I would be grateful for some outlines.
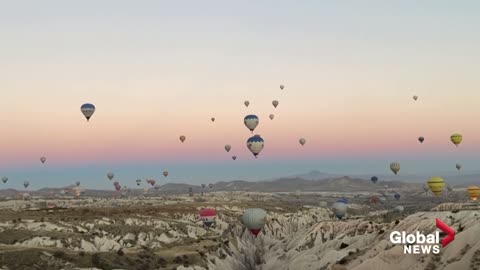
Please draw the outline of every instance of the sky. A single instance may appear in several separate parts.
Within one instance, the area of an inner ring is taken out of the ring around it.
[[[202,183],[236,179],[259,180],[317,170],[332,173],[388,173],[390,161],[399,161],[403,173],[453,172],[456,162],[462,163],[464,172],[479,170],[480,128],[476,120],[480,115],[480,66],[479,1],[473,1],[255,1],[60,1],[19,1],[0,1],[0,105],[4,112],[0,116],[0,173],[11,180],[0,188],[19,188],[26,179],[33,189],[48,186],[62,187],[80,180],[83,186],[94,188],[113,188],[105,175],[112,170],[121,184],[133,185],[136,178],[157,178],[161,183],[170,182]],[[256,160],[246,147],[246,140],[252,135],[242,122],[246,114],[258,114],[260,123],[254,133],[264,137],[265,147]],[[87,102],[95,104],[97,110],[88,124],[80,111],[80,105]],[[458,148],[449,141],[452,133],[462,133],[464,140]],[[308,142],[303,147],[297,142],[301,136]],[[225,152],[224,144],[232,144],[230,153]],[[161,176],[163,170],[169,170],[168,180]],[[180,134],[188,137],[183,145],[179,140]],[[273,108],[271,100],[279,100],[279,107]],[[48,157],[45,165],[39,162],[41,156]],[[426,137],[422,145],[416,140],[419,136]],[[242,104],[246,100],[251,101],[248,109]]]

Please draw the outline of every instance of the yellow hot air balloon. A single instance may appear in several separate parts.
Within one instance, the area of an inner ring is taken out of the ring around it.
[[[443,189],[445,185],[444,179],[438,176],[434,176],[429,179],[427,183],[431,191],[437,196],[439,196],[442,192]]]
[[[471,199],[475,202],[480,194],[480,188],[477,186],[469,186],[467,189],[467,193],[469,194]]]
[[[453,144],[455,144],[455,146],[458,146],[462,141],[462,135],[457,133],[454,134],[450,136],[452,137],[450,137]]]

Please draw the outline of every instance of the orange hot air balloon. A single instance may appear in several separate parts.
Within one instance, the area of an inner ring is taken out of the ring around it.
[[[470,186],[467,188],[467,192],[472,200],[475,201],[477,200],[479,195],[480,195],[480,188],[477,186]]]

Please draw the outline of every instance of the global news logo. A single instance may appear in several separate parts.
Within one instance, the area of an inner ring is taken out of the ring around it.
[[[404,231],[394,231],[390,233],[390,241],[394,244],[403,244],[404,254],[440,254],[440,245],[444,247],[454,240],[455,231],[437,218],[436,221],[436,227],[447,235],[440,241],[440,234],[439,230],[434,233],[425,235],[417,231],[415,234],[408,234]]]

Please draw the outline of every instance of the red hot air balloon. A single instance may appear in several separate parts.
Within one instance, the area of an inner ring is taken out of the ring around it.
[[[217,214],[215,210],[210,208],[205,208],[201,210],[200,209],[199,215],[201,220],[206,227],[210,227],[213,223],[214,222],[217,215]]]

